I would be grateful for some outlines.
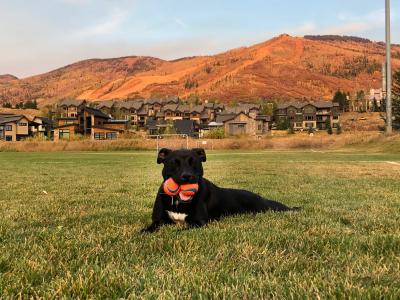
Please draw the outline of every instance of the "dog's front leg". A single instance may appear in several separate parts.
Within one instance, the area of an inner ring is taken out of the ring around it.
[[[140,231],[143,233],[150,233],[154,232],[159,229],[162,225],[172,223],[170,219],[169,219],[164,206],[162,196],[158,192],[156,199],[153,209],[152,216],[152,224],[145,228]]]
[[[205,203],[200,203],[196,208],[196,209],[193,214],[188,216],[185,218],[185,222],[188,224],[189,228],[197,227],[201,227],[207,224],[209,219],[208,215],[208,211]]]

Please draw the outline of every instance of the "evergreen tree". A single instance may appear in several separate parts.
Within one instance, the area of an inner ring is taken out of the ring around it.
[[[288,133],[290,134],[294,134],[295,133],[293,124],[290,124],[288,129]]]
[[[394,117],[393,124],[398,130],[400,127],[400,70],[398,70],[394,73],[393,78],[393,97],[392,101],[393,117]]]
[[[330,119],[329,117],[326,121],[326,128],[329,135],[333,134],[331,123]]]
[[[341,110],[341,111],[345,111],[346,105],[346,103],[347,97],[345,93],[338,90],[335,94],[332,101],[335,103],[338,103]]]
[[[337,125],[337,129],[336,133],[339,134],[343,133],[342,132],[342,128],[339,122]]]

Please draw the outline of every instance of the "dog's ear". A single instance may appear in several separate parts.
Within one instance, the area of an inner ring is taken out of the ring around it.
[[[167,157],[172,151],[172,150],[166,148],[162,148],[159,152],[158,154],[157,161],[158,164],[164,163],[164,162]]]
[[[202,162],[206,162],[206,154],[204,149],[200,148],[196,148],[192,150],[194,152],[199,156]]]

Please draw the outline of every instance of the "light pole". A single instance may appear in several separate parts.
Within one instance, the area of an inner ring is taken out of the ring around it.
[[[386,91],[387,89],[386,98],[386,132],[390,135],[392,132],[392,84],[391,51],[391,38],[390,25],[391,27],[390,20],[390,0],[386,0]]]

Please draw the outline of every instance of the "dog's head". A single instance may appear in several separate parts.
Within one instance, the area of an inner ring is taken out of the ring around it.
[[[180,185],[187,183],[198,183],[203,176],[203,170],[202,163],[206,161],[206,155],[204,149],[197,148],[190,150],[175,150],[175,151],[168,149],[164,148],[159,151],[157,161],[158,164],[164,163],[164,167],[162,173],[164,180],[166,180],[169,178],[173,178],[176,183]]]

